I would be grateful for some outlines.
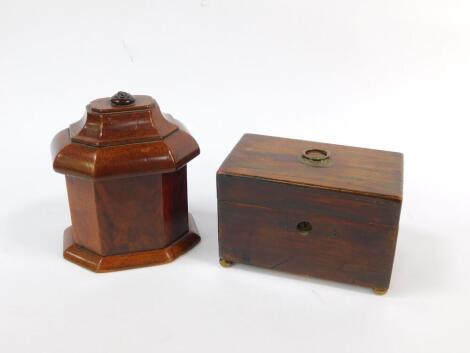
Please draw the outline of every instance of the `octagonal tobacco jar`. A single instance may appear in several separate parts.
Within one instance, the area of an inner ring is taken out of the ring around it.
[[[96,272],[103,272],[170,262],[196,245],[200,239],[188,210],[187,193],[187,163],[199,154],[199,146],[183,125],[169,115],[162,113],[156,101],[151,96],[139,95],[133,96],[124,92],[119,92],[112,97],[97,99],[87,105],[84,117],[58,133],[54,138],[51,146],[54,171],[65,174],[72,224],[64,233],[64,257],[72,262]]]

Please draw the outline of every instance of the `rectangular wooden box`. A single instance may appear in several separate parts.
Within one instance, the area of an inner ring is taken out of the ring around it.
[[[402,198],[403,168],[403,155],[398,153],[249,134],[245,134],[217,171],[217,186],[219,233],[219,252],[222,264],[243,263],[298,274],[306,275],[373,288],[378,293],[385,293],[389,286],[396,245]],[[326,157],[327,151],[330,157],[320,161],[312,160]]]

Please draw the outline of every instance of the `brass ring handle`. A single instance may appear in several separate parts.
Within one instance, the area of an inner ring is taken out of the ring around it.
[[[317,167],[329,167],[333,165],[333,160],[332,160],[330,152],[326,150],[317,148],[308,149],[304,150],[302,154],[298,158],[302,163],[310,166]]]
[[[325,160],[330,158],[330,152],[326,150],[314,148],[315,149],[308,149],[303,152],[302,157],[312,161],[316,161],[316,162]]]

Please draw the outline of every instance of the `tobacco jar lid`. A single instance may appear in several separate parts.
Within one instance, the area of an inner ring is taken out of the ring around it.
[[[89,103],[82,119],[70,125],[68,129],[63,130],[56,135],[52,143],[52,151],[54,163],[54,168],[57,172],[85,177],[99,178],[153,173],[157,172],[162,173],[175,171],[183,166],[193,158],[199,154],[198,144],[186,130],[183,125],[170,115],[162,113],[156,101],[151,96],[143,95],[133,95],[120,91],[111,97],[96,99]]]

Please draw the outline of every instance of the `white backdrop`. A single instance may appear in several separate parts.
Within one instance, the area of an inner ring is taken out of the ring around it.
[[[225,352],[470,352],[470,304],[469,148],[470,2],[445,0],[217,1],[38,1],[0,0],[1,197],[0,212],[0,352],[6,352]],[[397,252],[390,292],[385,296],[374,296],[370,290],[237,265],[227,270],[218,266],[215,173],[222,161],[244,132],[257,133],[403,152],[405,156],[405,190]],[[184,122],[201,146],[201,155],[189,164],[189,203],[203,240],[193,251],[169,265],[105,274],[94,274],[62,259],[62,232],[70,223],[64,177],[52,172],[49,144],[55,133],[80,118],[89,100],[114,94],[118,90],[155,96],[162,109]]]

